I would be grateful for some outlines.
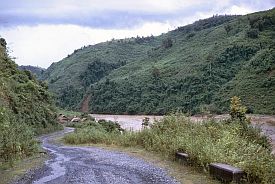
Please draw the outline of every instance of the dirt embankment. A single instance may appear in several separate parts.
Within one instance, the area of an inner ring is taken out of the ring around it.
[[[88,113],[89,111],[89,104],[91,96],[92,95],[88,95],[84,97],[84,99],[81,104],[81,112]]]

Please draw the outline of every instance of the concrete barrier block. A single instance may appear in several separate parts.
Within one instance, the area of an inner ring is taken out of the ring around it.
[[[210,175],[211,175],[216,178],[225,182],[234,182],[239,183],[244,176],[245,176],[245,172],[239,168],[237,168],[227,164],[217,163],[211,163],[209,166]]]
[[[187,153],[178,152],[177,151],[175,155],[176,159],[186,162],[188,162],[189,157]]]

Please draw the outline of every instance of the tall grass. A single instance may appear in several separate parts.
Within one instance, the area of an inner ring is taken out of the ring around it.
[[[65,136],[65,141],[68,143],[78,144],[85,143],[95,143],[114,144],[124,146],[143,146],[146,150],[160,153],[169,158],[173,159],[174,155],[176,151],[182,151],[189,154],[191,162],[207,170],[209,163],[218,162],[227,163],[244,169],[248,175],[247,179],[249,183],[275,183],[274,174],[275,176],[275,161],[274,157],[271,153],[267,138],[260,134],[260,130],[255,129],[251,127],[244,127],[242,123],[236,122],[220,122],[208,121],[201,123],[193,123],[187,118],[181,115],[172,115],[166,117],[162,120],[152,125],[150,129],[145,129],[139,132],[126,132],[122,134],[115,132],[108,132],[98,126],[81,128],[77,129],[75,133]]]
[[[100,120],[97,122],[93,121],[89,121],[84,123],[72,123],[68,124],[68,126],[76,128],[75,132],[66,136],[65,135],[65,140],[67,143],[74,144],[96,143],[115,144],[115,141],[117,141],[117,137],[121,134],[122,129],[120,128],[119,124],[110,121]]]

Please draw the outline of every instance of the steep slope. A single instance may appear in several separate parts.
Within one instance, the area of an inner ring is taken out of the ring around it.
[[[56,118],[55,109],[52,98],[44,82],[38,82],[32,74],[28,71],[22,71],[18,70],[18,66],[10,59],[6,51],[6,41],[2,38],[0,38],[0,165],[5,162],[30,155],[37,150],[37,145],[33,138],[35,134],[43,133],[57,129],[59,127],[55,119]]]
[[[86,92],[90,87],[90,85],[97,82],[112,71],[122,66],[135,61],[139,61],[147,55],[147,51],[160,43],[153,37],[147,37],[145,38],[132,38],[120,40],[114,40],[91,46],[80,48],[82,49],[75,50],[73,54],[69,55],[61,61],[57,63],[53,63],[44,73],[41,79],[48,81],[50,89],[57,94],[58,105],[71,109],[78,109]]]
[[[146,39],[146,42],[139,42],[141,38],[135,39],[117,40],[88,47],[76,52],[69,57],[53,65],[47,70],[48,74],[44,79],[49,80],[50,88],[57,92],[61,107],[78,108],[83,98],[90,96],[90,111],[97,113],[162,114],[178,110],[190,113],[223,112],[227,110],[229,98],[234,95],[241,96],[245,105],[249,106],[249,112],[275,114],[275,79],[274,75],[275,63],[274,57],[275,39],[275,9],[243,16],[214,16],[208,19],[198,21],[193,24],[182,27],[154,38]],[[96,56],[96,60],[89,59],[91,55]],[[137,57],[132,57],[132,53],[139,53]],[[123,61],[123,64],[119,64],[118,60]],[[57,78],[51,77],[56,74]],[[63,90],[59,91],[61,85]]]

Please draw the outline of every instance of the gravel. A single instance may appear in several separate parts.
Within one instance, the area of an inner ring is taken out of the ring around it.
[[[141,159],[139,159],[121,152],[105,150],[100,148],[90,147],[81,147],[65,146],[60,144],[54,143],[54,139],[61,137],[65,134],[74,130],[70,128],[65,128],[65,130],[60,132],[41,137],[44,149],[46,149],[51,159],[45,162],[44,167],[28,172],[24,177],[13,183],[18,184],[23,184],[32,183],[36,184],[45,183],[50,184],[73,183],[109,184],[170,184],[179,183],[169,176],[165,170],[157,167]]]

